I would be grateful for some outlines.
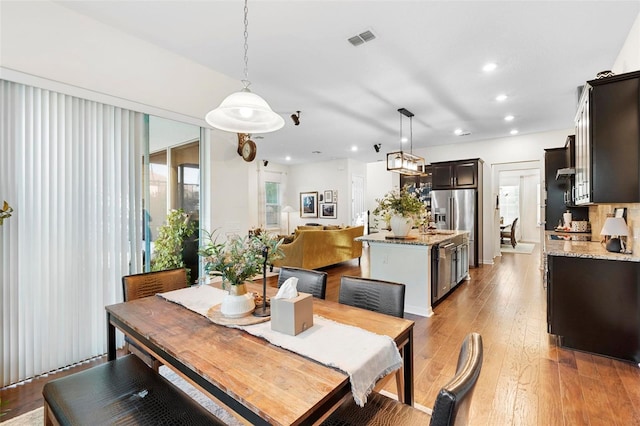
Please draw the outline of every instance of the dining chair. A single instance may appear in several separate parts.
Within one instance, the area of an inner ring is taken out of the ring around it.
[[[512,224],[508,227],[501,231],[500,236],[501,234],[501,244],[504,239],[508,240],[514,249],[517,244],[516,237],[516,226],[518,219],[519,218],[515,218]]]
[[[326,295],[327,278],[328,274],[325,272],[300,268],[294,267],[281,267],[279,272],[278,283],[278,289],[289,277],[294,277],[298,278],[297,289],[298,291],[311,294],[316,298],[325,299]]]
[[[124,300],[125,302],[155,295],[155,294],[179,289],[187,287],[187,274],[185,268],[178,268],[169,270],[152,272],[123,276],[122,280]],[[132,353],[136,355],[157,372],[160,366],[160,362],[147,352],[134,341],[125,336],[125,342],[124,347],[125,353]]]
[[[342,276],[341,279],[338,302],[344,304],[397,317],[404,318],[405,292],[405,284],[366,278],[351,276]],[[397,392],[399,401],[403,398],[404,380],[402,367],[396,371],[395,377],[397,386]]]
[[[439,390],[431,414],[400,402],[376,392],[370,394],[364,407],[357,406],[352,398],[347,398],[328,418],[323,421],[322,426],[377,425],[389,425],[393,424],[404,425],[455,426],[468,424],[471,398],[480,373],[483,361],[483,344],[480,334],[472,332],[465,337],[461,346],[455,375]]]

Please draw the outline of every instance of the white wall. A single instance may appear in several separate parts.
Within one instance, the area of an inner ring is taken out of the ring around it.
[[[618,56],[611,69],[614,73],[618,74],[640,70],[640,15],[639,13]]]
[[[319,223],[325,225],[350,225],[351,215],[351,172],[365,174],[365,165],[358,166],[358,162],[353,162],[346,159],[340,159],[301,165],[291,166],[286,203],[295,208],[298,212],[290,215],[290,227],[292,231],[296,226],[308,223]],[[300,205],[299,196],[300,192],[317,191],[320,195],[326,190],[337,191],[337,219],[305,218],[300,218]]]
[[[203,116],[221,101],[225,96],[241,87],[240,82],[173,53],[136,38],[49,1],[3,1],[1,5],[0,24],[1,67],[92,91],[98,94],[104,94],[152,107],[154,112],[138,109],[134,110],[163,116],[162,111],[178,113],[192,118],[204,125]]]

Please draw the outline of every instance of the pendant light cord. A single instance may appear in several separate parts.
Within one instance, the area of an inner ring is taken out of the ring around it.
[[[245,0],[244,11],[244,73],[244,77],[243,83],[246,90],[250,84],[249,78],[248,63],[248,0]]]
[[[412,117],[409,117],[410,121],[410,154],[412,154]]]

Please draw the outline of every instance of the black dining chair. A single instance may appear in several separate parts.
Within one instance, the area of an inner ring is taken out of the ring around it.
[[[185,267],[168,270],[151,272],[122,276],[123,294],[125,302],[155,295],[155,294],[185,288],[187,287],[187,275]],[[157,372],[161,363],[132,340],[125,336],[124,353],[132,353],[136,355]]]
[[[418,425],[443,426],[456,426],[468,424],[471,399],[476,384],[479,377],[483,361],[483,345],[481,336],[476,332],[468,334],[464,339],[460,351],[455,375],[440,390],[436,398],[431,414],[395,400],[376,392],[370,394],[364,407],[357,406],[351,397],[347,399],[323,422],[321,426],[380,425]]]
[[[351,276],[342,276],[341,281],[339,295],[339,303],[345,304],[401,318],[404,318],[405,289],[405,285],[398,283],[374,279]]]
[[[339,303],[348,305],[401,318],[404,318],[405,292],[405,284],[366,278],[351,276],[342,276],[339,293]],[[395,377],[397,386],[398,399],[403,399],[404,380],[403,367],[396,371]]]
[[[294,267],[281,267],[279,272],[278,283],[278,288],[289,278],[294,277],[298,278],[297,290],[301,292],[312,294],[312,296],[321,299],[326,299],[327,276],[329,275],[325,272],[300,268]]]

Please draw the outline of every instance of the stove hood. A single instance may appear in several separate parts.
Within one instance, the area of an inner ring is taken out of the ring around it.
[[[561,178],[567,178],[575,175],[575,168],[562,168],[557,170],[556,175],[556,180],[560,179]]]

